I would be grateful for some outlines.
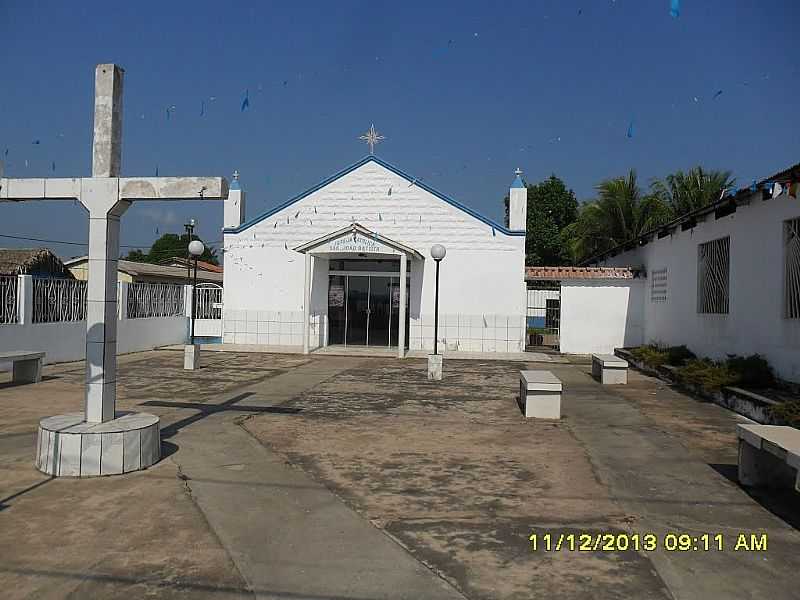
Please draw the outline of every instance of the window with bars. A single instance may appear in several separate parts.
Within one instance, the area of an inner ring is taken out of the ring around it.
[[[651,280],[651,302],[656,303],[667,302],[667,267],[660,269],[652,270],[650,274]]]
[[[784,221],[784,317],[791,319],[800,319],[800,218]]]
[[[730,241],[730,236],[700,244],[698,248],[698,298],[697,309],[698,313],[713,314],[728,314],[729,310]]]

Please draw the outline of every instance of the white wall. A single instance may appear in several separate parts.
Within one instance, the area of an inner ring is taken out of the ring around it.
[[[619,280],[587,280],[563,280],[561,285],[560,352],[581,354],[602,353],[613,353],[615,348],[642,344],[643,327],[642,302],[643,282],[637,279]]]
[[[80,360],[85,357],[85,347],[86,325],[84,321],[35,324],[0,324],[0,352],[19,350],[46,351],[44,363],[51,363]],[[121,354],[152,349],[160,346],[185,343],[187,339],[188,321],[186,317],[127,319],[118,321],[118,332],[117,353]]]
[[[442,243],[448,248],[440,273],[440,319],[452,324],[439,337],[449,336],[448,345],[457,344],[459,349],[511,351],[524,350],[524,318],[526,307],[524,275],[524,236],[508,236],[401,177],[377,163],[368,163],[238,234],[225,233],[225,342],[250,343],[258,337],[259,312],[269,322],[302,323],[304,275],[304,256],[291,249],[356,222],[392,240],[417,249],[426,259],[411,264],[410,331],[410,348],[432,347],[435,263],[428,255],[433,243]],[[313,326],[317,320],[311,345],[324,334],[327,305],[327,263],[316,260],[311,312]],[[293,339],[290,325],[281,341],[300,346],[302,339]],[[267,343],[275,343],[267,332]]]
[[[763,202],[760,192],[752,196],[750,205],[740,206],[734,214],[715,220],[713,213],[692,230],[675,232],[670,236],[655,240],[635,250],[611,258],[601,264],[611,266],[643,266],[649,275],[655,270],[667,268],[667,302],[652,302],[650,294],[650,278],[646,287],[643,300],[644,318],[644,341],[676,345],[685,344],[696,354],[719,359],[730,353],[745,355],[756,353],[764,355],[784,379],[800,382],[800,320],[783,318],[783,271],[784,267],[783,222],[800,216],[800,202],[785,195]],[[697,268],[698,244],[730,235],[730,264],[729,311],[727,315],[697,313]]]

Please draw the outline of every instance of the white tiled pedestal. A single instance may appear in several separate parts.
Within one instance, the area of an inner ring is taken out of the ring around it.
[[[560,409],[562,388],[562,382],[550,371],[531,370],[529,371],[520,371],[520,392],[519,397],[520,405],[526,417],[533,417],[543,419],[561,419]]]
[[[160,460],[160,440],[159,417],[148,413],[119,413],[116,419],[102,423],[86,423],[82,412],[44,418],[40,422],[37,441],[36,466],[39,470],[53,476],[85,477],[120,474],[147,468]]]
[[[200,344],[187,344],[184,348],[184,370],[196,370],[199,368],[200,356]]]
[[[441,354],[428,354],[428,367],[427,376],[428,380],[435,381],[442,380],[442,372],[443,358]]]

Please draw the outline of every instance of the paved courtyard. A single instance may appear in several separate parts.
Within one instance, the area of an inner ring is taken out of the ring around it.
[[[181,352],[159,351],[125,356],[120,360],[118,408],[152,412],[161,416],[164,460],[149,470],[120,477],[77,480],[47,478],[32,467],[36,425],[40,417],[82,409],[83,363],[47,366],[42,384],[12,387],[4,374],[0,384],[0,578],[4,598],[100,597],[341,599],[714,598],[800,598],[800,508],[795,494],[747,493],[735,483],[735,423],[744,420],[719,407],[687,397],[633,371],[628,386],[602,387],[591,379],[589,363],[537,364],[554,372],[564,383],[563,419],[556,424],[524,419],[516,407],[518,362],[447,360],[442,383],[427,382],[425,360],[345,356],[214,352],[204,354],[204,369],[183,372]],[[724,552],[531,551],[530,534],[655,533],[724,534]],[[767,551],[732,551],[737,534],[767,533]]]

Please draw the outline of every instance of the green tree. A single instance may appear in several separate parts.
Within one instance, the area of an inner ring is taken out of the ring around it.
[[[635,171],[631,170],[628,175],[603,181],[596,188],[598,198],[583,205],[579,212],[577,220],[562,231],[562,242],[569,250],[574,261],[578,263],[594,255],[631,240],[667,221],[672,217],[672,211],[662,198],[655,194],[643,195],[638,185]]]
[[[561,232],[565,227],[575,221],[578,211],[578,203],[573,191],[567,188],[562,180],[554,174],[537,184],[527,185],[526,245],[526,257],[525,262],[527,266],[558,266],[566,264],[570,261],[569,253],[562,243]],[[506,222],[508,222],[508,197],[505,201],[506,213]]]
[[[188,252],[188,245],[190,240],[188,234],[179,234],[168,233],[163,235],[155,241],[147,254],[137,249],[130,252],[125,258],[127,260],[156,264],[174,257],[186,257]],[[204,253],[198,259],[216,265],[218,264],[217,251],[214,247],[204,243],[205,247]],[[193,239],[200,239],[195,236]]]
[[[651,191],[670,207],[675,217],[681,216],[690,212],[719,200],[724,189],[732,187],[735,182],[730,171],[723,171],[713,170],[705,171],[702,167],[698,166],[685,173],[680,170],[661,179],[654,180],[651,184]]]

